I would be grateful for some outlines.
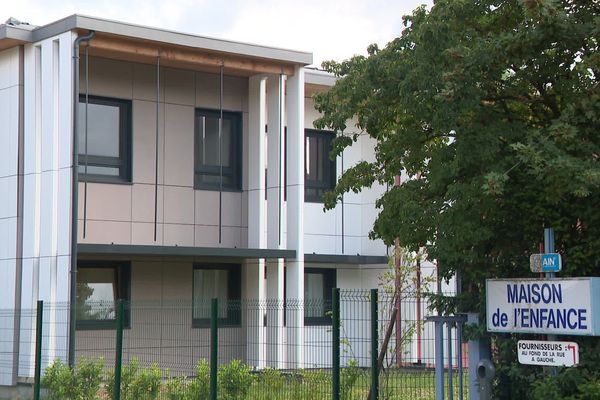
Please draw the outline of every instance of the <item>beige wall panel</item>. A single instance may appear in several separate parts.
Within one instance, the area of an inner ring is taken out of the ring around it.
[[[131,240],[132,244],[137,245],[163,245],[163,225],[159,223],[156,228],[157,228],[156,242],[154,239],[154,223],[150,222],[133,222],[131,225]]]
[[[133,98],[133,64],[124,62],[101,58],[90,57],[89,74],[89,94],[129,99]],[[80,73],[80,92],[85,94],[85,60],[82,58]]]
[[[165,99],[167,103],[180,104],[194,106],[195,101],[194,84],[194,72],[186,70],[166,68],[163,73],[163,77],[165,84]]]
[[[155,217],[155,186],[151,184],[134,184],[132,187],[132,221],[137,222],[150,222],[154,223]],[[163,200],[164,186],[157,186],[158,202],[158,221],[159,223],[163,221]]]
[[[95,220],[87,220],[86,234],[86,238],[83,240],[83,220],[79,218],[78,225],[78,243],[121,244],[131,244],[131,223],[129,222],[101,221]]]
[[[157,95],[157,85],[156,66],[135,63],[137,64],[133,64],[133,98],[136,99],[151,101],[155,102]],[[160,102],[164,101],[165,95],[165,83],[163,75],[164,73],[161,69],[160,98]]]
[[[238,227],[232,227],[222,226],[222,241],[221,246],[228,247],[242,247],[242,229]]]
[[[168,224],[164,224],[163,228],[164,236],[164,245],[169,246],[194,246],[194,225]]]
[[[242,194],[238,192],[222,192],[222,224],[225,226],[229,226],[238,227],[242,226]]]
[[[135,100],[133,103],[133,137],[132,141],[133,145],[133,182],[140,183],[150,183],[154,184],[155,180],[156,118],[156,103],[148,101]],[[158,174],[159,178],[158,183],[163,183],[163,143],[164,139],[163,134],[162,123],[164,116],[164,105],[161,105],[159,112],[160,117],[159,126],[159,169]]]
[[[219,233],[218,226],[203,226],[195,225],[195,246],[206,247],[242,247],[242,229],[238,227],[231,227],[223,226],[221,232],[221,242],[219,245]]]
[[[195,190],[195,223],[198,225],[218,225],[219,218],[218,214],[219,206],[219,192],[204,190]]]
[[[132,185],[93,183],[87,183],[87,218],[94,220],[127,221],[131,221],[131,213]],[[79,217],[83,219],[84,193],[84,183],[80,181],[78,194],[79,198]]]
[[[196,106],[200,108],[219,109],[220,103],[220,78],[219,74],[212,74],[210,73],[196,72]],[[247,104],[248,86],[246,78],[225,76],[223,87],[223,109],[231,111],[242,111],[247,108]]]
[[[134,305],[139,301],[148,301],[146,300],[160,301],[161,299],[163,279],[163,271],[162,262],[138,261],[131,262],[131,298]]]
[[[194,237],[195,241],[195,246],[206,247],[216,247],[218,244],[218,226],[203,226],[195,225],[195,233]]]
[[[187,186],[192,187],[194,183],[194,108],[190,106],[185,106],[166,104],[165,152],[164,154],[165,184],[170,185]]]
[[[164,186],[164,222],[172,224],[193,224],[194,220],[194,190],[190,187]]]
[[[163,287],[163,300],[166,302],[191,301],[192,297],[192,263],[185,263],[165,261],[163,265],[164,274]]]

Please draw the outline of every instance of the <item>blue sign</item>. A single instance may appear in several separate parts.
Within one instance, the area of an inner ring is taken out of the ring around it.
[[[561,270],[562,265],[561,258],[560,254],[556,253],[541,254],[541,266],[542,272],[557,272]]]

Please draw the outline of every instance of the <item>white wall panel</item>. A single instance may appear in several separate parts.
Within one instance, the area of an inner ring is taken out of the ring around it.
[[[71,219],[72,109],[73,105],[72,88],[72,45],[74,36],[70,31],[57,37],[24,47],[24,127],[23,236],[22,296],[21,303],[24,311],[33,309],[37,300],[41,299],[51,303],[68,301],[69,295],[70,235]],[[48,322],[54,331],[49,332],[44,342],[51,358],[58,357],[65,358],[66,344],[66,331],[58,333],[58,329],[68,330],[68,324],[52,324],[59,319],[64,322],[65,316],[53,311],[48,313]],[[21,320],[20,376],[31,376],[31,370],[28,365],[32,356],[30,321],[25,317]]]

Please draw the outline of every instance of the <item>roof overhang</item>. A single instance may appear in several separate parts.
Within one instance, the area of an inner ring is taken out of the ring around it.
[[[229,74],[248,75],[263,73],[284,73],[291,76],[296,65],[304,66],[312,63],[312,53],[238,42],[182,33],[92,17],[79,15],[73,15],[50,24],[34,29],[32,37],[33,41],[39,41],[69,31],[86,32],[95,30],[96,36],[89,44],[90,55],[136,62],[155,64],[160,56],[161,65],[201,70],[217,71],[222,65]]]
[[[332,74],[321,70],[311,69],[305,69],[305,95],[309,97],[316,93],[324,92],[328,90],[333,86],[334,86],[338,78]]]
[[[20,45],[31,42],[32,40],[32,32],[29,30],[10,25],[6,25],[2,24],[4,25],[0,25],[0,51]]]

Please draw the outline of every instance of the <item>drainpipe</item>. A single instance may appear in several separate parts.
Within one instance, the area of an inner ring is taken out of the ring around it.
[[[75,350],[76,316],[77,263],[78,219],[78,148],[78,135],[77,131],[78,123],[79,83],[79,51],[81,42],[89,42],[95,35],[95,31],[91,31],[86,35],[78,37],[74,40],[73,51],[73,130],[73,160],[72,183],[72,216],[71,239],[71,257],[70,280],[70,302],[68,352],[68,363],[72,368],[75,364]]]

